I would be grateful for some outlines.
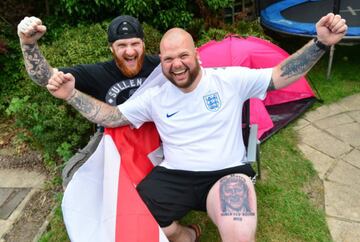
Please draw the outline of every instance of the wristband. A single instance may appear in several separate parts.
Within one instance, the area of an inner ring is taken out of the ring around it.
[[[317,37],[314,39],[314,41],[315,45],[320,49],[326,51],[330,49],[330,46],[326,45],[320,41],[319,41]]]

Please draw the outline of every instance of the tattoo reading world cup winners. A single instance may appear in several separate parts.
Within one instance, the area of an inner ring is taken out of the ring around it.
[[[249,199],[249,190],[245,179],[238,175],[230,175],[220,180],[220,198],[221,212],[221,216],[233,216],[235,220],[242,221],[242,216],[255,216],[255,212],[251,209]]]

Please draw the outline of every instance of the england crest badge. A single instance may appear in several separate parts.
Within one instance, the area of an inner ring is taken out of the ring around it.
[[[219,110],[221,106],[221,102],[220,97],[218,93],[219,92],[215,92],[207,95],[203,97],[205,104],[206,108],[210,111],[215,112]]]

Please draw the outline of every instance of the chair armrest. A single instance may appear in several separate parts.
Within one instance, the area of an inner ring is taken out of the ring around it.
[[[256,124],[251,124],[250,127],[249,137],[248,141],[247,152],[247,162],[250,163],[256,162],[258,157],[257,158],[258,146],[259,142],[257,138],[258,130],[258,125]]]

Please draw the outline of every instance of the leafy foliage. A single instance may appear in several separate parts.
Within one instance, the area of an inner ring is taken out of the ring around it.
[[[14,97],[11,102],[7,110],[7,113],[14,116],[17,125],[30,131],[30,134],[26,134],[23,138],[35,146],[42,149],[47,153],[46,160],[46,164],[51,166],[57,163],[53,161],[56,157],[61,156],[64,158],[69,158],[70,154],[73,150],[72,148],[77,146],[80,144],[85,145],[86,139],[81,137],[81,136],[89,133],[91,125],[83,120],[79,115],[59,101],[51,97],[47,92],[43,91],[39,92],[39,87],[34,85],[25,91],[27,95],[23,97]],[[68,144],[68,146],[64,146],[64,142]]]
[[[259,21],[238,21],[238,22],[232,25],[225,25],[224,24],[222,28],[210,28],[207,30],[202,30],[198,40],[197,43],[198,46],[202,45],[211,40],[217,40],[217,41],[221,40],[228,35],[231,34],[237,35],[243,37],[253,36],[261,38],[270,40],[271,38],[266,35],[265,35],[258,22]]]
[[[160,29],[164,30],[171,26],[179,26],[186,27],[192,19],[193,14],[187,9],[189,2],[185,0],[175,0],[170,2],[163,0],[97,0],[92,2],[88,2],[81,0],[59,0],[59,6],[64,6],[63,8],[55,7],[56,9],[57,15],[65,15],[70,16],[72,20],[70,22],[75,23],[80,21],[93,22],[104,20],[109,18],[113,18],[119,15],[131,15],[140,19],[140,21],[144,21],[155,26]]]
[[[185,28],[189,27],[194,19],[206,19],[206,21],[211,21],[211,17],[218,19],[218,16],[222,16],[222,9],[230,6],[233,4],[233,0],[198,0],[194,1],[184,0],[175,0],[171,1],[165,0],[97,0],[92,2],[88,2],[81,0],[58,0],[59,2],[58,6],[62,6],[61,8],[54,5],[55,11],[59,17],[63,15],[69,16],[70,22],[75,23],[80,21],[93,22],[100,21],[109,18],[113,18],[121,14],[122,15],[126,14],[139,18],[140,21],[148,23],[153,26],[162,31],[175,26]]]
[[[76,0],[59,0],[58,6],[62,7],[55,7],[58,16],[64,13],[71,16],[76,18],[72,20],[84,20],[86,19],[95,21],[100,20],[102,16],[105,16],[110,13],[113,13],[120,10],[119,6],[123,4],[123,1],[119,0],[97,0],[89,2],[90,1]]]
[[[159,52],[159,44],[162,37],[161,33],[156,29],[150,25],[145,23],[142,24],[142,25],[144,32],[144,39],[146,51],[146,53],[151,54],[158,54]]]
[[[233,5],[234,0],[205,0],[206,4],[209,8],[210,9],[214,11],[220,10],[225,8],[231,6],[232,3]]]
[[[0,115],[4,115],[4,110],[10,102],[11,98],[18,90],[22,88],[22,83],[19,81],[24,78],[24,72],[20,71],[25,68],[21,60],[22,55],[19,47],[18,40],[14,41],[13,37],[15,34],[11,24],[5,21],[0,20],[0,42],[3,50],[0,54],[0,88],[1,92],[0,99]]]
[[[41,14],[45,12],[46,12],[45,7],[45,1],[32,1],[30,4],[30,1],[26,0],[4,0],[0,1],[0,17],[2,21],[6,21],[7,23],[12,25],[15,27],[20,21],[24,16],[29,16]]]

